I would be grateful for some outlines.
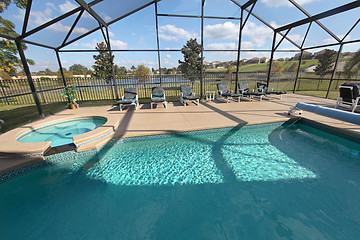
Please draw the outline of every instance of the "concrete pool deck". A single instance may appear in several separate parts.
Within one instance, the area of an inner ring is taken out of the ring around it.
[[[0,135],[0,174],[43,160],[42,154],[50,147],[51,142],[31,143],[21,143],[16,140],[18,136],[32,129],[53,123],[76,118],[96,116],[106,117],[108,121],[102,126],[90,132],[73,137],[78,151],[85,151],[98,148],[115,138],[139,136],[176,132],[216,128],[284,121],[298,115],[287,116],[287,111],[298,102],[302,102],[317,105],[333,108],[336,100],[293,94],[286,94],[281,101],[276,99],[259,101],[255,100],[250,101],[244,100],[240,102],[233,101],[229,103],[219,100],[212,102],[201,101],[199,106],[192,104],[184,106],[178,102],[168,102],[168,108],[164,108],[162,104],[158,104],[155,109],[150,109],[150,103],[141,104],[136,111],[132,106],[127,108],[123,111],[119,111],[118,107],[106,106],[81,108],[73,110],[65,110],[41,120],[23,126]],[[360,125],[353,124],[329,118],[304,111],[301,117],[341,130],[348,134],[355,136],[360,136]],[[23,157],[23,155],[34,155],[31,157]]]

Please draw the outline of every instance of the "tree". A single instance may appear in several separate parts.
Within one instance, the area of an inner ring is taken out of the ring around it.
[[[94,77],[103,78],[104,78],[107,83],[110,83],[112,76],[112,65],[111,63],[113,62],[114,56],[110,56],[107,45],[103,42],[99,43],[97,43],[96,50],[100,53],[97,55],[93,55],[93,57],[95,61],[95,65],[92,66],[95,72],[93,73]]]
[[[291,65],[286,68],[285,67],[285,72],[296,72],[297,70],[298,64],[294,63],[291,64]]]
[[[0,43],[0,76],[3,77],[15,76],[18,71],[17,69],[18,67],[22,68],[23,66],[20,59],[17,57],[18,51],[16,44],[12,41],[1,38]],[[15,37],[20,36],[15,31],[15,24],[9,20],[5,19],[0,16],[0,33],[8,36]],[[7,9],[10,4],[13,3],[17,5],[20,8],[25,9],[27,1],[23,0],[0,0],[0,13]],[[32,59],[27,59],[28,65],[34,65],[35,63]],[[27,49],[26,45],[22,43],[22,47],[25,51]]]
[[[358,73],[360,70],[360,48],[351,59],[347,61],[344,67],[344,71],[346,74],[348,78],[350,78],[354,75]]]
[[[45,75],[54,75],[54,73],[48,68],[47,67],[44,71]]]
[[[134,72],[135,72],[136,68],[135,66],[131,66],[131,71]]]
[[[271,68],[271,74],[270,76],[271,78],[275,76],[281,72],[283,71],[283,65],[278,61],[273,61]],[[269,67],[268,68],[269,70]]]
[[[319,75],[319,80],[318,84],[317,89],[319,89],[319,86],[326,74],[328,74],[332,72],[333,68],[333,64],[335,61],[337,52],[333,50],[327,49],[325,49],[324,53],[317,57],[319,62],[319,63],[314,70],[315,75]]]
[[[69,71],[72,72],[73,75],[86,75],[89,71],[89,69],[87,67],[80,64],[73,64],[73,65],[69,67]]]
[[[73,76],[73,74],[65,68],[62,68],[64,76],[64,78],[72,78]],[[60,68],[57,73],[57,78],[62,78],[62,77],[61,73]]]
[[[170,74],[176,74],[176,68],[174,67],[172,68],[167,69],[167,72],[165,73]]]
[[[232,73],[232,67],[228,62],[225,66],[225,73],[230,74]]]
[[[225,68],[226,77],[227,79],[231,79],[232,70],[232,66],[228,63],[226,63]]]
[[[197,43],[196,38],[194,39],[190,38],[190,40],[185,44],[181,50],[183,55],[184,55],[184,61],[178,61],[179,63],[179,67],[186,78],[192,81],[196,80],[200,76],[197,76],[201,74],[201,64],[204,58],[203,59],[199,56],[202,50],[202,46]]]
[[[114,65],[115,76],[116,75],[118,77],[126,76],[127,75],[127,71],[125,67],[123,66],[119,67],[118,65]]]
[[[150,80],[150,69],[146,67],[144,66],[146,65],[138,65],[138,66],[135,72],[134,71],[134,75],[141,77],[138,79],[142,81],[146,81]]]
[[[138,65],[138,66],[135,72],[132,73],[137,76],[138,76],[138,80],[144,84],[145,94],[146,96],[146,86],[145,82],[150,80],[150,69],[146,67],[144,66],[146,65]]]

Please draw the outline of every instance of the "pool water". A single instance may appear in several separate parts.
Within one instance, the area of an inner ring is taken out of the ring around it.
[[[54,147],[68,144],[73,143],[73,137],[93,130],[103,125],[107,120],[106,118],[98,117],[89,117],[87,118],[81,118],[70,120],[49,125],[40,128],[34,129],[20,136],[17,140],[21,142],[29,143],[51,141],[51,147]]]
[[[108,144],[98,153],[63,153],[47,157],[49,162],[59,162],[12,179],[0,184],[0,239],[327,239],[357,239],[360,234],[360,144],[301,123],[290,124],[275,123],[204,131],[122,139]]]

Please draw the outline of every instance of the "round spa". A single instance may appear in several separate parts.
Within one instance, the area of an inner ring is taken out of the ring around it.
[[[103,117],[88,117],[84,118],[80,118],[59,122],[34,129],[18,137],[16,141],[28,143],[38,142],[51,141],[51,147],[54,147],[68,144],[73,143],[73,137],[93,130],[103,125],[108,120]]]

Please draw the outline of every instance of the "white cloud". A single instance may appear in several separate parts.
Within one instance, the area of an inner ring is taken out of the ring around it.
[[[177,41],[181,39],[197,38],[195,34],[185,30],[181,28],[179,28],[174,25],[165,25],[159,27],[159,38],[160,38],[167,41]]]
[[[76,8],[77,6],[72,3],[68,1],[67,0],[64,4],[60,4],[59,6],[61,14],[62,13],[66,13]]]
[[[47,8],[43,11],[33,11],[31,20],[29,23],[32,27],[36,27],[41,25],[53,19],[52,12],[51,8],[53,8],[53,3],[50,3],[46,4]],[[51,30],[55,32],[59,32],[64,33],[69,31],[70,30],[70,26],[64,25],[62,23],[58,22],[46,28]],[[89,30],[83,27],[77,27],[72,31],[75,33],[79,34],[83,34],[89,31]],[[17,15],[14,15],[13,17],[22,21],[23,21],[24,11],[25,10],[19,10]],[[63,7],[64,11],[65,7]],[[66,5],[66,2],[65,4],[62,5]],[[60,7],[61,9],[61,4]]]
[[[18,13],[17,14],[13,14],[12,17],[15,19],[20,20],[18,21],[23,21],[24,20],[25,10],[23,9],[18,9]]]
[[[287,35],[288,38],[295,42],[299,42],[303,40],[303,37],[298,34],[295,34],[291,35]]]
[[[84,43],[75,43],[72,45],[79,47],[83,47],[89,49],[95,49],[97,43],[102,42],[105,40],[100,40],[94,39],[90,42]],[[118,40],[110,40],[111,42],[111,48],[114,49],[128,49],[128,43]]]
[[[332,38],[329,38],[322,40],[322,43],[325,44],[329,44],[338,43],[336,39]],[[351,36],[349,34],[346,39],[347,41],[351,40]],[[340,39],[344,38],[345,35],[339,35],[338,38]]]
[[[248,42],[243,39],[242,44],[242,48],[247,48],[262,47],[269,39],[271,40],[273,36],[273,31],[269,28],[267,26],[254,24],[254,22],[248,21],[245,26],[243,30],[243,36],[249,38]],[[239,36],[238,37],[239,31],[239,24],[235,24],[231,22],[226,22],[222,24],[208,25],[204,27],[204,35],[208,38],[214,40],[220,39],[227,40],[233,40],[237,41]],[[229,48],[231,43],[224,44],[220,45],[218,43],[210,44],[209,43],[208,47],[212,47],[215,49],[238,49],[231,44],[231,47]],[[217,48],[221,46],[227,48]],[[272,25],[276,26],[275,21]]]
[[[234,40],[238,39],[239,31],[239,24],[235,24],[231,22],[226,22],[222,24],[208,25],[204,26],[204,36],[209,38],[212,39],[225,39]]]
[[[211,50],[236,50],[237,48],[237,44],[233,43],[211,43],[206,46],[206,49]]]
[[[243,30],[243,36],[250,38],[250,42],[254,45],[252,46],[261,47],[266,43],[267,40],[272,39],[273,35],[273,31],[269,28],[267,26],[259,25],[256,24],[250,21],[248,21]]]
[[[55,3],[47,2],[45,5],[49,8],[51,8],[56,9],[55,5],[53,4]]]
[[[171,57],[172,56],[168,54],[167,53],[166,58],[170,59]]]
[[[90,49],[95,49],[97,43],[101,42],[103,41],[99,41],[95,39],[94,38],[91,42],[85,43],[74,43],[73,45],[75,46],[82,47]]]
[[[128,43],[118,40],[110,40],[112,50],[113,49],[127,49],[128,47]]]
[[[287,6],[294,6],[287,0],[260,0],[270,7],[274,7]],[[296,0],[296,1],[299,5],[303,5],[309,3],[317,1],[320,1],[318,0]]]
[[[244,49],[249,49],[254,47],[254,43],[250,41],[242,41],[242,43],[241,47]]]
[[[109,22],[113,19],[111,17],[105,14],[102,14],[101,17],[106,21],[104,22]]]

